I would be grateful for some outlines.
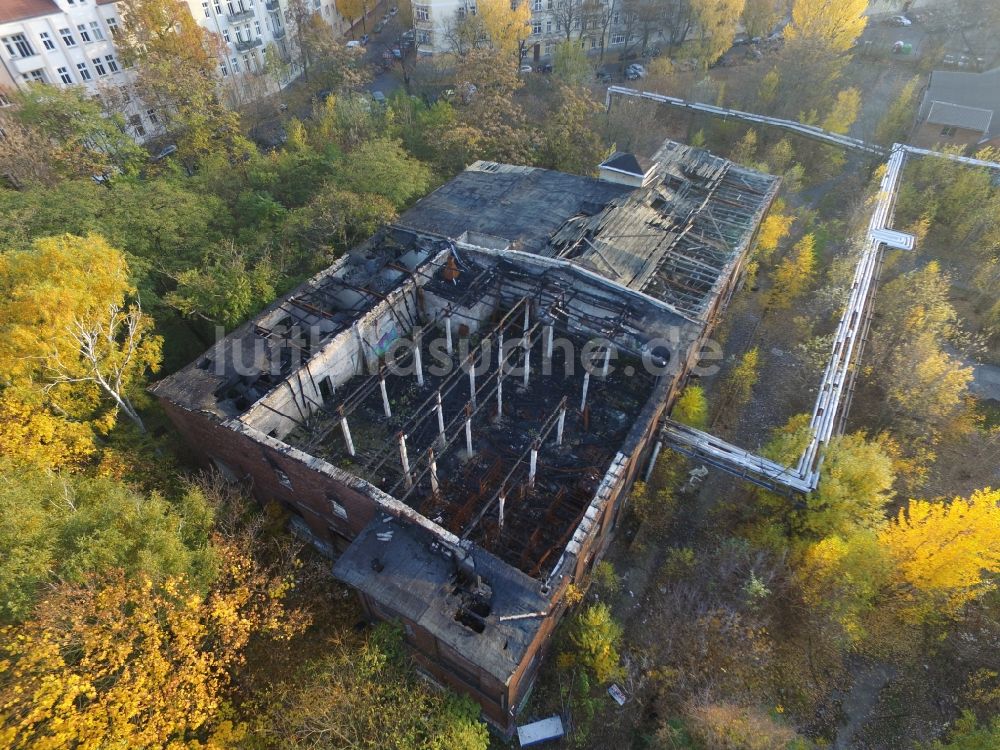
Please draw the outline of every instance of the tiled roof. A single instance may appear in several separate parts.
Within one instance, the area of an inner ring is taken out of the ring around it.
[[[0,23],[7,23],[54,14],[62,12],[53,0],[0,0]]]

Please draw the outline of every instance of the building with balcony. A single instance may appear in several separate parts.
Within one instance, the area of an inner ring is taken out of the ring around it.
[[[0,88],[24,88],[32,84],[41,83],[57,86],[84,86],[91,94],[98,94],[105,88],[127,89],[130,83],[129,73],[123,68],[113,42],[121,21],[112,0],[5,0],[0,5]],[[156,112],[146,109],[135,97],[130,97],[129,109],[124,113],[133,135],[143,141],[158,129]]]
[[[235,105],[247,102],[285,86],[297,77],[300,72],[294,34],[288,34],[295,21],[289,12],[287,0],[187,0],[187,4],[193,16],[203,28],[219,37],[225,45],[226,53],[219,59],[219,73]],[[346,32],[347,24],[337,11],[334,0],[307,0],[305,6],[307,10],[320,15],[331,27],[332,33],[338,36]],[[277,76],[265,74],[266,53],[269,48],[287,64]]]

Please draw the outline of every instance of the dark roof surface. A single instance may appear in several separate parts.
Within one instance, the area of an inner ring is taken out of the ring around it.
[[[926,122],[934,124],[971,130],[985,134],[988,130],[994,114],[992,110],[971,107],[936,101],[932,103]]]
[[[543,254],[549,238],[565,221],[575,216],[587,216],[599,213],[612,198],[632,192],[630,187],[544,169],[496,164],[491,162],[478,162],[420,201],[398,219],[399,225],[422,231],[432,232],[456,239],[468,230],[506,239],[513,243],[513,249]]]
[[[62,12],[53,0],[0,0],[0,23],[6,23],[49,15]]]
[[[639,176],[644,176],[652,165],[652,161],[645,159],[640,160],[635,154],[627,152],[615,152],[612,156],[607,159],[601,166],[625,172]]]
[[[986,136],[990,138],[1000,136],[1000,68],[981,73],[971,73],[944,71],[933,71],[920,108],[920,121],[926,121],[935,102],[945,103],[992,111],[993,115]]]
[[[550,602],[539,592],[539,582],[475,546],[471,552],[476,572],[492,590],[492,600],[483,631],[479,633],[455,619],[463,604],[456,592],[456,563],[448,557],[446,549],[428,531],[387,515],[380,515],[364,529],[335,563],[333,571],[337,577],[373,599],[388,616],[398,615],[414,623],[504,683],[509,680],[538,631],[543,617],[533,617],[502,621],[499,617],[546,612]]]

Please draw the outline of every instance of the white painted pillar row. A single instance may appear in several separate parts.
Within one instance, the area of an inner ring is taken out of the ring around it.
[[[537,469],[538,445],[537,440],[533,445],[530,454],[529,474],[528,479],[529,488],[533,489],[534,488]]]
[[[451,316],[450,314],[445,317],[446,350],[449,355],[453,355],[453,344],[452,335]]]
[[[586,371],[584,377],[582,391],[582,396],[580,410],[582,413],[586,407],[590,378],[590,372]]]
[[[553,348],[554,326],[551,324],[545,326],[545,342],[544,357],[547,359],[551,359],[553,355]]]
[[[502,530],[504,524],[505,504],[506,500],[505,495],[501,493],[499,496],[499,505],[498,520],[499,528]]]
[[[566,408],[564,404],[560,411],[557,424],[556,445],[562,447],[566,412]]]

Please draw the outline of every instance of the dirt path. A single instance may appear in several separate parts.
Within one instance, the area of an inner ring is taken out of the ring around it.
[[[853,685],[841,704],[844,717],[838,729],[836,738],[831,747],[832,750],[849,750],[854,747],[853,740],[855,736],[868,720],[877,702],[881,692],[895,676],[895,669],[889,665],[878,663],[867,663],[859,665],[855,671]]]

